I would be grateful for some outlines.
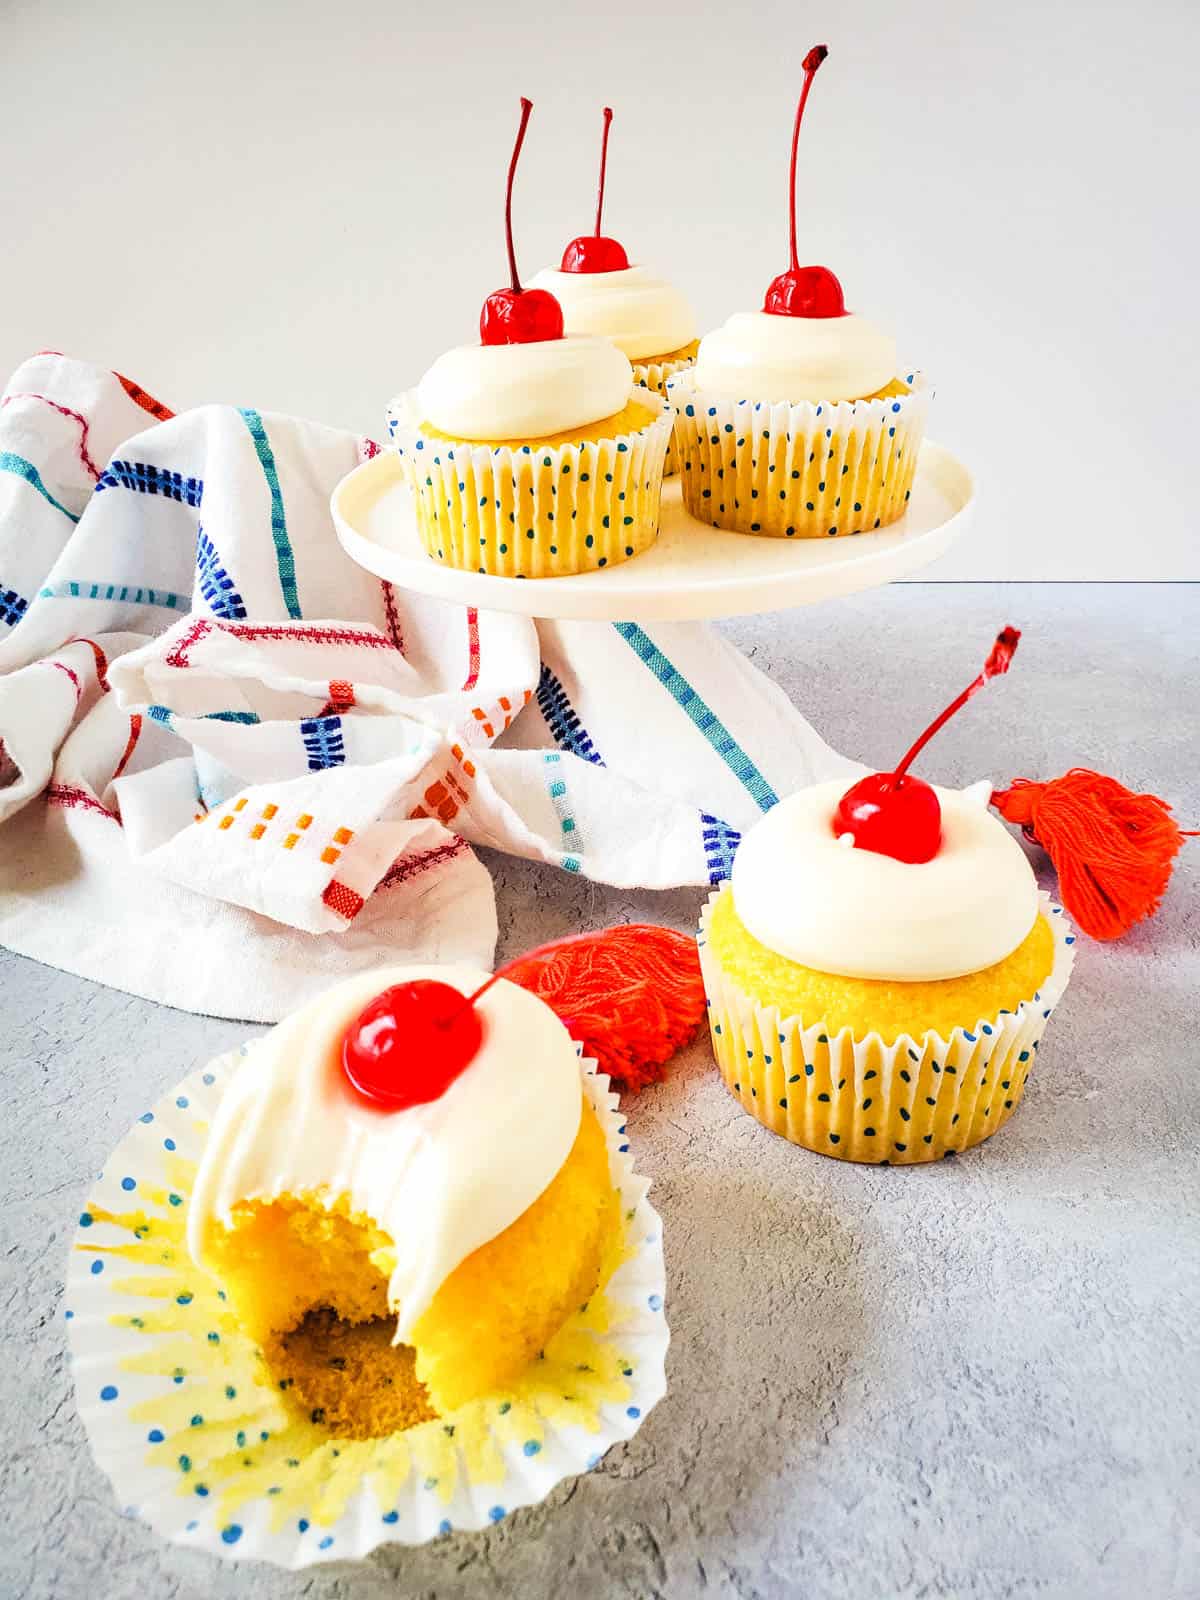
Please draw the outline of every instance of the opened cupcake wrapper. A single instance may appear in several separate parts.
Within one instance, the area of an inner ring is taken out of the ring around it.
[[[902,516],[909,499],[932,391],[920,372],[904,376],[912,392],[883,398],[830,404],[735,401],[705,392],[690,368],[669,380],[667,393],[678,414],[674,436],[685,506],[694,517],[726,530],[764,536],[807,538],[854,535],[884,527]]]
[[[578,573],[617,564],[642,552],[657,539],[664,463],[674,421],[673,409],[663,396],[639,384],[631,388],[628,399],[658,414],[644,428],[597,441],[522,446],[452,443],[422,433],[414,394],[402,395],[389,409],[388,430],[408,469],[422,542],[429,556],[459,569],[512,577],[547,577]]]
[[[1049,922],[1054,941],[1054,962],[1044,985],[1015,1009],[952,1031],[948,1039],[931,1030],[918,1039],[903,1034],[890,1046],[876,1033],[857,1040],[848,1028],[830,1035],[819,1021],[806,1026],[802,1018],[756,1002],[728,978],[707,942],[708,922],[719,891],[711,895],[699,923],[700,960],[708,998],[713,1049],[723,1078],[744,1107],[766,1127],[805,1148],[843,1160],[903,1165],[923,1163],[962,1151],[990,1136],[1007,1121],[1019,1102],[1048,1021],[1067,984],[1073,964],[1075,936],[1060,907],[1041,892],[1038,906]]]
[[[543,1498],[563,1479],[591,1469],[614,1443],[631,1437],[665,1391],[665,1278],[661,1221],[646,1199],[648,1181],[634,1174],[617,1099],[591,1061],[581,1061],[585,1091],[606,1133],[613,1181],[622,1202],[626,1250],[614,1273],[511,1388],[386,1439],[340,1440],[290,1412],[252,1343],[240,1330],[219,1286],[192,1262],[185,1243],[186,1206],[211,1119],[238,1056],[234,1052],[191,1075],[142,1116],[113,1152],[80,1219],[71,1250],[64,1303],[78,1406],[94,1455],[112,1482],[120,1506],[172,1541],[235,1559],[267,1560],[289,1568],[362,1557],[384,1542],[421,1543],[452,1530],[477,1530]]]

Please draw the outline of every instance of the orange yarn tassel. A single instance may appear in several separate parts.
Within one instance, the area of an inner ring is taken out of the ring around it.
[[[536,949],[501,968],[498,974],[536,994],[555,1011],[586,1055],[596,1059],[602,1071],[634,1092],[664,1077],[663,1065],[696,1034],[705,1014],[705,997],[695,938],[659,926],[632,924],[561,940]]]
[[[1111,777],[1077,767],[1058,779],[1045,784],[1017,778],[1009,789],[993,793],[991,802],[1009,822],[1022,826],[1027,838],[1047,851],[1058,877],[1063,905],[1083,931],[1100,941],[1118,938],[1136,922],[1155,913],[1168,886],[1174,860],[1186,835],[1177,825],[1166,802],[1152,794],[1135,794]]]

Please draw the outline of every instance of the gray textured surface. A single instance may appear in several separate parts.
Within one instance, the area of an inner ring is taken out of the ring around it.
[[[597,1471],[487,1533],[294,1576],[177,1551],[119,1516],[75,1415],[57,1307],[65,1251],[91,1175],[135,1116],[163,1089],[248,1030],[159,1008],[0,953],[3,1325],[0,1594],[37,1600],[245,1600],[614,1596],[962,1597],[1172,1597],[1200,1595],[1200,1410],[1196,999],[1200,969],[1196,844],[1160,918],[1115,947],[1085,944],[1021,1110],[993,1142],[955,1162],[915,1171],[852,1168],[806,1154],[769,1135],[729,1101],[703,1044],[629,1110],[630,1135],[667,1227],[671,1392],[629,1446],[612,1452]],[[812,611],[739,622],[728,631],[842,749],[883,764],[959,685],[1003,620],[1028,629],[1016,671],[944,733],[924,770],[941,780],[1056,774],[1072,763],[1095,765],[1170,796],[1184,817],[1200,818],[1195,736],[1200,722],[1200,587],[899,587]],[[635,917],[691,925],[701,894],[629,895],[494,857],[506,953],[565,932]]]

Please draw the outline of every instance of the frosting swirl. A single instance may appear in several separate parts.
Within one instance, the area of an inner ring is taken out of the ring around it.
[[[1021,944],[1033,926],[1039,909],[1034,873],[1018,842],[986,808],[991,785],[978,785],[964,791],[935,789],[942,811],[942,841],[937,855],[926,863],[910,864],[839,841],[833,830],[833,816],[847,782],[843,779],[803,789],[777,804],[743,839],[733,864],[732,889],[736,911],[751,934],[777,954],[817,970],[847,977],[908,982],[946,979],[981,970],[1004,959]]]
[[[503,1231],[535,1201],[564,1164],[578,1131],[583,1100],[578,1055],[565,1027],[542,1001],[505,980],[494,985],[478,1002],[484,1041],[471,1063],[437,1100],[399,1111],[385,1112],[364,1102],[346,1083],[340,1061],[342,1033],[369,1001],[392,984],[418,978],[436,978],[470,995],[489,975],[466,966],[411,966],[364,973],[335,986],[255,1041],[224,1093],[209,1135],[189,1208],[188,1244],[194,1258],[203,1266],[205,1234],[213,1221],[226,1224],[239,1202],[322,1191],[328,1203],[346,1195],[352,1210],[366,1214],[394,1240],[397,1261],[388,1286],[388,1302],[397,1314],[396,1342],[403,1342],[445,1278],[473,1251]]]
[[[584,426],[622,411],[633,386],[632,368],[626,356],[605,338],[584,336],[570,336],[531,343],[459,346],[440,356],[423,376],[416,393],[421,416],[441,432],[466,440],[534,439]]]
[[[695,371],[697,387],[734,400],[748,399],[775,402],[835,402],[865,398],[889,383],[897,375],[895,340],[856,315],[822,318],[796,317],[750,312],[733,314],[724,325],[702,338]]]
[[[697,332],[694,312],[685,297],[671,284],[638,264],[625,269],[605,272],[565,272],[551,268],[543,269],[531,281],[530,286],[549,290],[561,304],[568,333],[598,335],[609,338],[632,361],[669,353],[693,341]]]

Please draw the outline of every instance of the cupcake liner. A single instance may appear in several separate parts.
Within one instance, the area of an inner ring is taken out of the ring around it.
[[[288,1411],[254,1344],[242,1333],[218,1285],[191,1261],[185,1242],[186,1205],[211,1118],[237,1058],[233,1052],[187,1078],[144,1114],[115,1149],[81,1217],[70,1257],[64,1301],[77,1402],[95,1458],[111,1480],[120,1505],[171,1541],[233,1559],[267,1560],[289,1568],[362,1557],[383,1542],[422,1543],[448,1531],[482,1529],[517,1507],[539,1502],[564,1478],[590,1470],[614,1443],[629,1438],[665,1392],[665,1278],[661,1221],[646,1199],[648,1181],[634,1174],[618,1099],[590,1060],[581,1061],[585,1091],[604,1128],[624,1222],[623,1253],[615,1271],[515,1384],[437,1419],[380,1440],[339,1439]]]
[[[948,1039],[931,1030],[918,1039],[903,1034],[890,1046],[875,1032],[857,1040],[848,1027],[832,1036],[822,1027],[753,1000],[728,977],[707,944],[708,921],[721,889],[711,895],[702,914],[699,935],[701,965],[709,1002],[709,1022],[715,1056],[725,1082],[746,1110],[768,1128],[807,1149],[842,1160],[899,1165],[920,1164],[961,1152],[990,1136],[1007,1121],[1019,1102],[1049,1017],[1065,989],[1073,963],[1075,937],[1060,907],[1042,892],[1039,903],[1054,936],[1054,963],[1043,987],[1016,1008],[953,1030]]]
[[[614,565],[646,550],[657,539],[664,462],[673,424],[673,409],[663,397],[638,384],[627,398],[659,413],[645,428],[608,439],[550,445],[533,442],[520,446],[456,443],[422,434],[414,392],[399,398],[389,410],[388,429],[409,471],[421,541],[430,557],[459,569],[510,577],[547,577],[573,574]]]
[[[910,493],[932,392],[920,372],[906,375],[912,394],[832,404],[735,401],[705,392],[690,369],[669,380],[668,395],[677,412],[675,438],[684,502],[691,516],[725,530],[771,537],[808,538],[853,535],[886,526],[903,515]]]
[[[634,378],[636,382],[658,393],[664,398],[668,398],[668,383],[675,376],[695,366],[696,357],[694,353],[681,359],[671,360],[633,361]],[[679,472],[679,458],[673,430],[665,459],[664,476],[671,476]]]

